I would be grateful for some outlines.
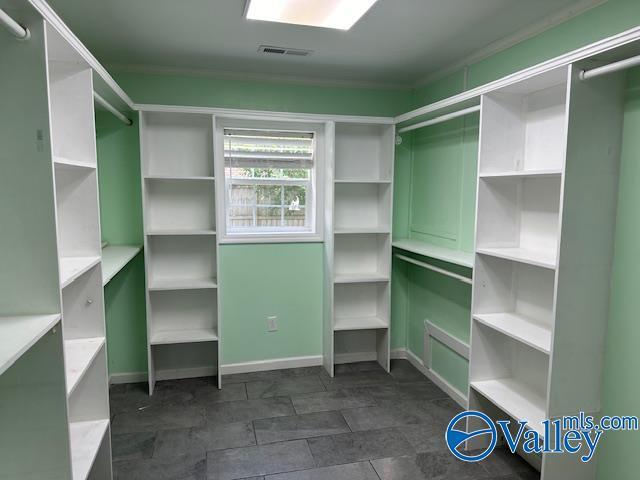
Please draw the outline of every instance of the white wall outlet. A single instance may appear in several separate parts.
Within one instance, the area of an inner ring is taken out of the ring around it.
[[[277,316],[268,316],[266,320],[267,326],[267,331],[269,332],[273,332],[278,330],[277,323]]]

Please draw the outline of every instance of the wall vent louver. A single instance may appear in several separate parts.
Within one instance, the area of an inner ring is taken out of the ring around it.
[[[281,47],[265,45],[260,45],[258,49],[259,53],[297,56],[302,57],[310,55],[313,52],[310,50],[300,49]]]

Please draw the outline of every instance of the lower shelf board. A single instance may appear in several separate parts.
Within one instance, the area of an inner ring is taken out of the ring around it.
[[[530,427],[544,437],[544,429],[541,422],[547,418],[545,411],[545,398],[538,393],[532,390],[521,383],[509,378],[490,380],[471,382],[471,387],[509,415],[517,420],[527,420]]]
[[[150,344],[153,345],[174,344],[187,343],[210,342],[218,341],[218,336],[216,328],[206,329],[202,329],[170,330],[162,330],[153,332],[150,337]]]
[[[335,317],[334,331],[362,330],[379,329],[384,329],[388,328],[388,323],[378,317],[372,316],[366,317]]]
[[[380,283],[389,281],[389,276],[384,274],[376,273],[350,273],[348,274],[336,274],[334,278],[334,283],[340,284],[347,283]]]
[[[68,340],[64,341],[65,367],[67,395],[71,395],[92,364],[98,354],[105,343],[105,337],[94,337],[90,338]]]
[[[90,421],[74,422],[70,423],[70,441],[72,461],[73,480],[84,480],[88,477],[96,457],[109,426],[109,420]]]
[[[60,267],[60,279],[61,287],[63,288],[67,286],[83,274],[102,261],[100,256],[90,256],[88,257],[61,257],[59,261]]]
[[[477,253],[536,266],[549,269],[555,269],[557,260],[554,252],[541,251],[517,247],[477,247]]]
[[[550,328],[544,326],[522,315],[512,312],[507,312],[503,313],[479,314],[474,314],[474,319],[479,322],[529,346],[546,354],[550,354],[551,344],[551,332]]]
[[[208,278],[210,279],[154,279],[149,282],[149,291],[160,291],[183,290],[213,289],[217,288],[217,281],[214,279]]]

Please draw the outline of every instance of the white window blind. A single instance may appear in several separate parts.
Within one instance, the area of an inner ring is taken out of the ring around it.
[[[226,207],[226,232],[231,235],[259,233],[289,233],[312,232],[314,223],[313,202],[314,201],[315,151],[314,134],[309,132],[280,131],[247,129],[224,129],[225,186],[227,198]]]

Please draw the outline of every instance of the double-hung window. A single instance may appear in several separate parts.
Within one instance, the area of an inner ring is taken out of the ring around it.
[[[281,129],[243,128],[235,126],[222,128],[224,159],[224,171],[225,193],[224,204],[225,236],[227,240],[251,241],[266,238],[285,241],[294,239],[311,240],[318,235],[317,210],[318,194],[316,186],[318,177],[318,131],[313,129]]]

